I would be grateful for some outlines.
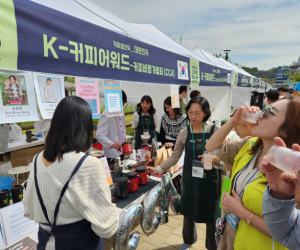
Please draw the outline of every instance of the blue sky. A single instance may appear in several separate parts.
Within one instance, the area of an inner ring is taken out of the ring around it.
[[[300,54],[300,17],[299,13],[300,5],[300,0],[282,0],[278,1],[268,0],[216,0],[212,1],[196,0],[187,0],[183,1],[173,0],[152,0],[148,1],[138,0],[91,0],[103,8],[128,22],[144,24],[153,24],[164,33],[173,37],[178,37],[185,29],[183,42],[189,49],[193,49],[197,46],[201,47],[212,53],[219,53],[226,49],[230,49],[231,53],[229,55],[234,62],[247,66],[266,70],[279,65],[291,65],[293,61],[297,61]]]

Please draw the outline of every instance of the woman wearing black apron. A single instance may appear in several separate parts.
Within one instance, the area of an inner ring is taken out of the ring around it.
[[[206,248],[209,250],[217,250],[215,239],[215,224],[216,220],[220,215],[219,202],[220,204],[220,177],[219,170],[213,168],[212,170],[205,170],[200,160],[199,156],[203,155],[205,148],[205,143],[218,128],[217,126],[207,121],[211,115],[210,107],[208,101],[203,97],[194,97],[188,104],[186,108],[186,112],[191,123],[186,128],[182,129],[177,138],[174,150],[170,158],[161,165],[156,168],[147,167],[150,171],[151,175],[161,174],[177,163],[183,151],[185,151],[181,196],[181,203],[180,212],[184,215],[183,232],[183,237],[184,243],[179,250],[184,250],[189,249],[197,240],[197,232],[196,223],[206,223]]]
[[[103,242],[101,237],[108,238],[114,235],[118,227],[119,215],[115,205],[111,203],[111,196],[104,168],[101,162],[95,157],[87,156],[84,152],[88,151],[93,141],[93,126],[91,109],[85,100],[75,96],[71,96],[63,99],[56,108],[46,140],[46,149],[35,156],[33,166],[28,181],[26,193],[23,200],[25,216],[39,223],[38,240],[37,250],[63,250],[67,249],[86,250],[103,250]]]
[[[142,97],[141,102],[141,109],[133,114],[132,122],[132,126],[135,130],[135,150],[140,149],[143,142],[141,138],[141,135],[143,135],[145,130],[148,130],[151,137],[148,142],[148,144],[152,144],[152,139],[156,137],[156,132],[158,129],[158,120],[155,108],[153,107],[153,103],[151,97],[146,95]]]

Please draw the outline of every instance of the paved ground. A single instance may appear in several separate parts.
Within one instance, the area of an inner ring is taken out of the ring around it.
[[[139,218],[135,221],[131,232],[136,231],[140,232],[141,238],[137,250],[147,250],[147,249],[151,250],[155,249],[168,250],[174,250],[178,249],[183,242],[182,236],[183,216],[181,215],[174,215],[170,209],[169,223],[159,226],[156,232],[148,237],[144,234],[141,228]],[[198,240],[192,247],[192,249],[205,250],[205,234],[206,228],[205,224],[197,224]],[[112,238],[104,240],[104,250],[113,250]],[[156,212],[158,212],[158,207],[156,207]]]

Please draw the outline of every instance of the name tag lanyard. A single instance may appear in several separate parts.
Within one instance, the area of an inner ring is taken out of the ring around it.
[[[238,175],[235,180],[234,186],[234,190],[236,190],[237,181],[240,176],[243,172],[249,165],[254,158],[263,147],[261,147],[255,154],[247,164]],[[262,176],[258,177],[254,178],[256,179],[252,179],[257,173],[259,170],[258,168],[246,183],[242,191],[239,195],[241,197],[243,197],[244,192],[246,187],[247,187],[247,185],[259,178]]]
[[[231,227],[235,230],[236,227],[239,222],[240,218],[233,214],[229,213],[227,219]],[[247,188],[247,185],[259,178],[262,177],[262,176],[254,178],[253,180],[253,178],[257,173],[259,170],[258,168],[255,172],[245,184],[245,185],[242,191],[239,195],[242,199],[246,186]],[[238,175],[235,180],[234,186],[234,190],[236,190],[237,181],[240,176],[245,169],[246,169],[257,154],[262,148],[263,147],[261,147],[246,165]]]
[[[203,124],[203,138],[202,145],[203,143],[202,150],[202,154],[203,156],[204,148],[205,144],[204,146],[205,134],[205,121]],[[193,127],[191,124],[192,133],[193,147],[193,155],[195,161],[195,144],[193,132]]]

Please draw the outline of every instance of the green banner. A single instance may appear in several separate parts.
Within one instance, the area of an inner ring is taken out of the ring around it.
[[[199,61],[195,60],[191,58],[190,59],[190,76],[191,82],[190,80],[190,85],[195,86],[199,86],[200,80],[200,70]]]
[[[17,70],[18,48],[17,29],[14,4],[12,0],[0,0],[0,7],[1,5],[0,12],[1,19],[0,26],[0,35],[1,39],[0,50],[0,68],[4,68],[8,69]]]
[[[234,81],[233,86],[237,86],[238,84],[238,72],[233,72],[235,73],[234,77]]]

